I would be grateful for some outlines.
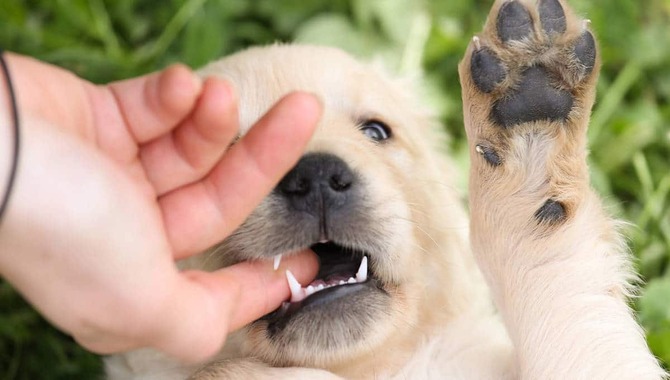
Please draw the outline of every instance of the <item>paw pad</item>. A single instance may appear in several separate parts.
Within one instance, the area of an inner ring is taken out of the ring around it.
[[[491,92],[505,79],[507,74],[501,62],[495,54],[485,47],[473,53],[471,61],[471,69],[473,81],[480,91],[487,93]]]
[[[531,35],[533,25],[531,17],[528,11],[523,5],[516,1],[509,1],[503,5],[499,12],[497,20],[497,29],[500,39],[504,42],[519,40]]]
[[[476,36],[474,40],[475,45],[470,62],[470,75],[475,86],[480,92],[493,95],[489,120],[498,126],[507,129],[520,124],[536,121],[551,121],[566,122],[575,104],[575,89],[594,69],[596,62],[596,44],[593,35],[585,28],[583,33],[571,41],[560,40],[554,37],[565,34],[568,29],[568,20],[560,0],[538,0],[537,12],[541,30],[546,36],[536,36],[531,14],[521,1],[509,0],[501,6],[495,19],[497,38],[488,39],[491,44],[484,46]],[[508,44],[513,40],[516,44]]]
[[[539,223],[544,224],[549,224],[551,225],[559,223],[566,219],[567,215],[564,205],[557,201],[550,199],[545,202],[545,204],[541,208],[537,210],[534,216]]]
[[[567,28],[567,24],[565,14],[563,8],[558,0],[541,0],[539,6],[539,14],[543,30],[549,35],[556,34],[561,34],[565,32]]]
[[[502,160],[495,150],[487,146],[486,146],[480,144],[476,146],[476,151],[485,158],[486,161],[491,165],[495,167],[502,165]]]
[[[574,48],[574,53],[577,60],[583,65],[584,69],[584,75],[587,75],[591,73],[595,65],[596,57],[596,47],[595,40],[592,34],[587,30],[580,37],[577,41]]]
[[[506,97],[495,102],[490,116],[494,122],[502,127],[509,128],[522,123],[540,120],[562,121],[566,120],[572,108],[573,102],[572,96],[569,92],[551,87],[549,73],[541,66],[536,66],[528,69],[523,73],[521,81],[516,89]]]

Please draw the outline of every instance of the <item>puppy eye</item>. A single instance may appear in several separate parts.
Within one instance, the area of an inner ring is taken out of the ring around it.
[[[372,140],[380,142],[389,139],[391,136],[391,131],[389,127],[385,124],[377,120],[368,120],[363,123],[360,128],[365,135]]]

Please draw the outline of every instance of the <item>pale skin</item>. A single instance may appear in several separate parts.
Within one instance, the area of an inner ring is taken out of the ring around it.
[[[178,64],[154,74],[101,86],[93,85],[62,69],[22,56],[5,52],[17,93],[22,125],[22,140],[18,174],[10,203],[0,227],[0,275],[10,283],[53,324],[75,338],[83,346],[97,353],[109,353],[149,346],[186,362],[202,361],[218,351],[228,333],[277,308],[290,294],[283,272],[289,268],[302,284],[315,277],[318,265],[315,255],[308,251],[284,259],[276,272],[271,261],[241,263],[212,273],[178,271],[174,260],[194,255],[228,236],[297,161],[321,117],[321,103],[310,94],[292,93],[278,102],[241,140],[229,147],[238,132],[237,100],[229,84],[219,79],[200,80],[191,70]],[[11,137],[9,102],[4,76],[0,78],[0,189],[2,193],[10,164],[9,149]]]

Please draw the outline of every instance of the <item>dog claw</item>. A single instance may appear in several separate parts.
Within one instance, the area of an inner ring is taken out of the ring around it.
[[[481,49],[481,42],[479,37],[475,36],[474,36],[472,40],[473,44],[474,43],[476,51]]]

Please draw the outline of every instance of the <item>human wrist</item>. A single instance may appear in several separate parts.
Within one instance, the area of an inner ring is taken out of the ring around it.
[[[11,164],[11,146],[12,130],[10,112],[10,104],[8,91],[4,75],[0,75],[0,197],[4,196],[6,189],[6,179],[9,173]]]
[[[0,48],[0,91],[2,94],[0,97],[0,132],[0,152],[4,152],[0,156],[0,228],[8,207],[15,182],[16,172],[18,167],[20,140],[20,130],[18,108],[16,96],[11,75],[11,70],[3,52]]]
[[[95,87],[92,83],[78,77],[71,72],[62,68],[39,60],[32,57],[5,51],[4,56],[12,70],[12,80],[16,93],[17,103],[21,105],[20,109],[22,118],[45,122],[49,124],[79,136],[90,137],[92,131],[82,129],[82,125],[89,126],[93,116],[89,106],[89,91]]]

